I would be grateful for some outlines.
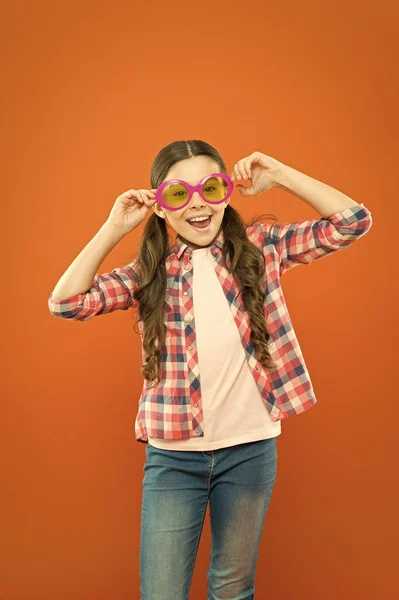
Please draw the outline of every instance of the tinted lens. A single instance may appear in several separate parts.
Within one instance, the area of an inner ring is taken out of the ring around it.
[[[202,193],[207,202],[212,203],[216,203],[222,201],[227,196],[228,190],[228,183],[221,177],[211,177],[205,181],[202,187]],[[173,183],[167,185],[162,192],[162,198],[165,203],[172,208],[177,208],[184,205],[187,201],[189,193],[185,185],[181,183]]]
[[[172,208],[177,208],[183,205],[187,201],[188,197],[188,191],[185,185],[178,183],[174,183],[166,185],[162,192],[162,198],[166,205]]]
[[[211,203],[214,202],[219,202],[224,199],[227,195],[228,191],[228,185],[226,181],[221,177],[213,177],[206,180],[202,188],[202,192],[206,200]]]

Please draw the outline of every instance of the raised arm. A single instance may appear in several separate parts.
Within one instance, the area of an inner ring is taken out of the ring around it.
[[[53,316],[84,321],[94,316],[120,309],[125,310],[136,304],[133,294],[138,284],[137,258],[131,263],[121,268],[116,268],[111,273],[97,274],[100,265],[117,243],[129,232],[144,220],[154,202],[154,194],[147,190],[128,190],[117,198],[109,217],[102,227],[75,259],[64,273],[52,292],[48,300],[48,307]]]
[[[301,264],[308,264],[317,259],[325,257],[349,246],[368,232],[372,224],[372,217],[369,210],[363,204],[349,207],[332,215],[318,219],[297,221],[297,222],[268,224],[257,223],[258,232],[261,237],[260,244],[265,248],[269,243],[276,248],[279,257],[280,267],[280,276],[290,269]]]

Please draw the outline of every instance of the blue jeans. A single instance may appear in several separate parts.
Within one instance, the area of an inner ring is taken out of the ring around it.
[[[208,589],[207,600],[254,600],[255,576],[258,551],[265,519],[276,477],[277,465],[277,446],[276,437],[240,444],[211,451],[184,451],[159,449],[147,443],[143,478],[140,550],[140,600],[188,600],[194,567],[209,499],[210,520],[212,541],[211,545],[210,566],[207,572]]]

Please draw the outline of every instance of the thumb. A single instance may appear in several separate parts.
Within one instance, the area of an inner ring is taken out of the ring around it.
[[[237,187],[240,193],[245,196],[250,194],[251,190],[252,190],[252,186],[246,186],[238,185]]]

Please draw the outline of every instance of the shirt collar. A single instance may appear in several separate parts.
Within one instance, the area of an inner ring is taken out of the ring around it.
[[[179,235],[177,235],[174,246],[171,253],[175,253],[179,260],[187,248],[189,248],[187,244],[181,239]],[[218,235],[215,239],[211,247],[212,251],[217,247],[222,248],[224,241],[224,236],[222,228]]]

